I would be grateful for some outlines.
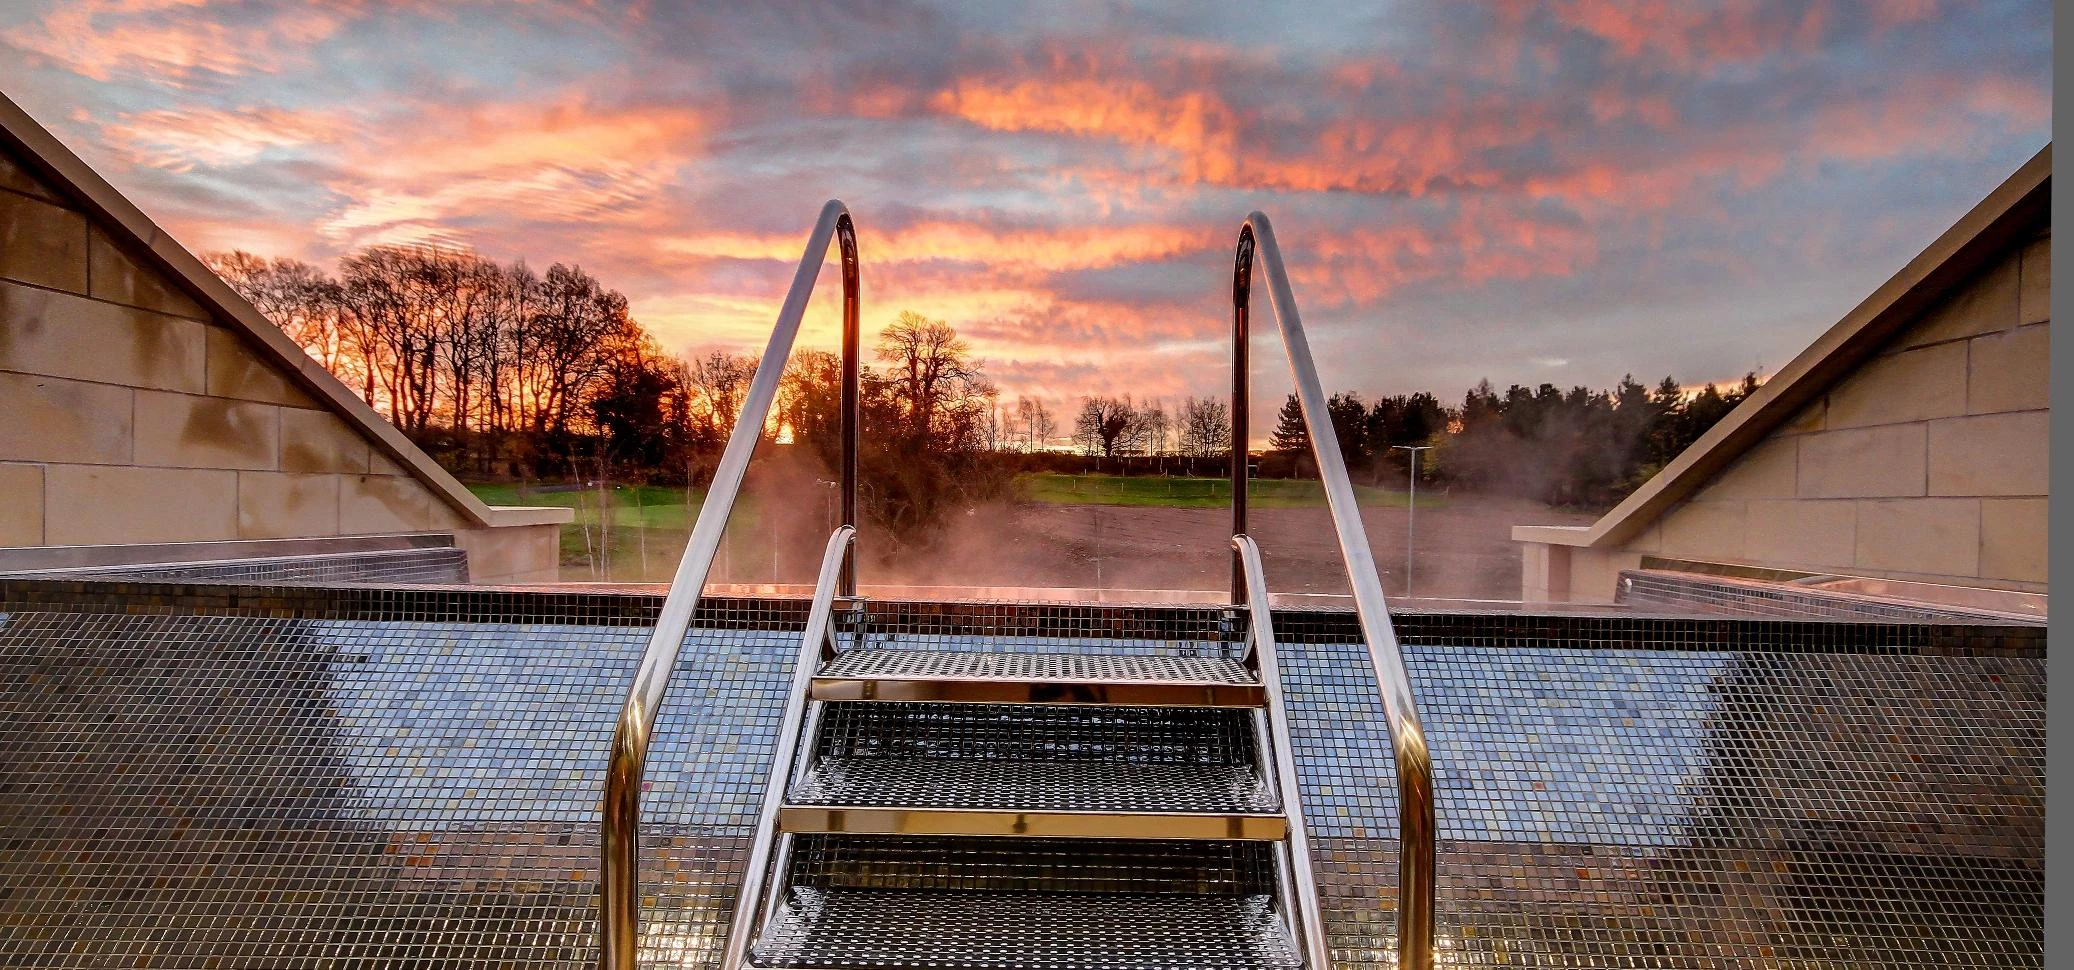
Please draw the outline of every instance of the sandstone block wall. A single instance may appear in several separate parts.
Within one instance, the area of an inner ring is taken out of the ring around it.
[[[1925,313],[1878,352],[1683,501],[1618,548],[1527,545],[1523,561],[1523,596],[1611,603],[1619,570],[1635,567],[1644,556],[2042,592],[2048,580],[2046,545],[2049,442],[2050,232],[2015,247]]]
[[[420,531],[481,531],[457,543],[486,559],[476,578],[533,581],[555,579],[553,526],[484,530],[375,447],[363,433],[303,390],[235,328],[223,324],[95,224],[87,213],[0,150],[0,547],[313,537]]]

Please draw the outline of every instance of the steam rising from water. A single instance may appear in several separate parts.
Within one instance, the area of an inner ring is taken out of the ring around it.
[[[996,587],[1062,587],[1083,589],[1224,591],[1229,587],[1229,512],[1223,509],[1027,504],[1012,500],[953,507],[925,536],[893,537],[868,520],[859,526],[859,581],[867,586]],[[803,456],[783,454],[758,461],[749,475],[709,583],[812,585],[840,500],[827,472]],[[1527,500],[1457,493],[1443,506],[1418,509],[1414,592],[1418,596],[1509,600],[1519,598],[1519,553],[1509,534],[1514,524],[1584,524],[1591,516],[1557,512]],[[1253,509],[1249,530],[1261,544],[1269,587],[1278,593],[1346,594],[1349,587],[1328,514],[1324,508]],[[1405,509],[1368,508],[1362,513],[1386,595],[1404,596]],[[609,579],[665,583],[682,549],[684,532],[658,530],[649,536],[650,566],[645,574],[613,565]]]

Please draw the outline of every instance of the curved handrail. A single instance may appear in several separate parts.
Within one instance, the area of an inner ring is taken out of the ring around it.
[[[1358,620],[1376,676],[1394,750],[1400,800],[1399,831],[1398,966],[1404,970],[1428,970],[1433,966],[1435,833],[1431,759],[1402,656],[1319,379],[1271,224],[1258,210],[1249,215],[1240,232],[1235,262],[1233,292],[1236,336],[1232,455],[1234,535],[1245,534],[1246,425],[1244,415],[1247,376],[1246,353],[1251,276],[1256,254],[1265,271],[1270,296],[1337,537],[1347,568]],[[1241,551],[1234,548],[1234,598],[1244,604],[1247,592]]]
[[[1288,822],[1288,847],[1295,885],[1300,929],[1308,966],[1322,970],[1332,967],[1318,902],[1315,875],[1309,851],[1307,825],[1304,814],[1282,691],[1282,680],[1270,606],[1257,544],[1248,534],[1234,534],[1231,541],[1242,568],[1250,618],[1249,631],[1261,683],[1266,686],[1277,788],[1281,795],[1283,813]]]
[[[738,894],[721,965],[728,970],[742,966],[759,914],[759,898],[763,895],[778,813],[782,808],[786,787],[780,776],[798,745],[804,721],[805,699],[830,634],[833,603],[856,531],[853,525],[840,526],[831,536],[824,553],[776,745],[742,887]]]
[[[840,200],[830,200],[822,209],[728,441],[620,713],[612,743],[602,803],[600,944],[601,970],[635,970],[638,928],[638,836],[641,782],[656,717],[754,449],[762,435],[787,360],[832,238],[840,247],[844,292],[843,526],[854,525],[857,426],[856,359],[859,301],[856,243],[852,218]],[[845,594],[854,580],[854,563],[845,555]]]

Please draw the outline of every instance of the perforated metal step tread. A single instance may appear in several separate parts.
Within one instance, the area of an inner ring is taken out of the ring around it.
[[[1030,811],[1054,810],[1149,812],[1270,813],[1279,810],[1276,801],[1247,767],[1232,765],[1158,765],[1086,762],[1023,762],[973,763],[950,775],[940,762],[925,759],[841,758],[822,760],[792,791],[787,804],[829,806],[882,806]]]
[[[787,804],[821,806],[895,806],[916,808],[1160,813],[1274,813],[1280,804],[1264,777],[1252,714],[1240,710],[1199,708],[1076,707],[1008,705],[834,703],[827,706],[821,719],[815,759],[788,792]]]
[[[1168,894],[979,892],[793,888],[754,954],[758,966],[793,968],[873,968],[877,970],[943,970],[984,967],[990,970],[1137,970],[1187,968],[1206,970],[1294,970],[1302,965],[1271,896],[1264,894],[1232,897]]]
[[[818,700],[899,701],[1048,704],[1110,704],[1152,706],[1260,707],[1265,694],[1257,678],[1238,661],[1226,658],[865,649],[844,652],[823,665],[813,680],[813,697]]]

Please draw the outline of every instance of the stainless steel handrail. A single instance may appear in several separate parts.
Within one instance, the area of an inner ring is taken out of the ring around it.
[[[726,970],[742,967],[762,909],[758,904],[764,892],[776,830],[776,820],[786,795],[785,770],[799,745],[808,691],[832,631],[833,603],[855,535],[855,528],[846,524],[835,531],[825,549],[772,760],[765,793],[741,888],[738,894],[721,965]]]
[[[1276,781],[1288,827],[1287,842],[1295,884],[1299,926],[1308,965],[1316,970],[1329,970],[1332,966],[1317,895],[1316,885],[1282,689],[1282,680],[1269,602],[1257,544],[1246,534],[1233,535],[1232,544],[1241,564],[1249,614],[1249,637],[1261,681],[1266,688]]]
[[[840,247],[844,292],[844,412],[843,526],[853,526],[856,473],[856,370],[859,293],[856,243],[852,218],[843,203],[831,199],[821,210],[697,519],[621,711],[613,738],[602,802],[600,952],[599,966],[605,970],[635,970],[637,959],[638,913],[638,839],[641,782],[656,717],[756,444],[761,439],[780,380],[832,238]],[[846,550],[842,572],[845,595],[853,591],[854,562]]]
[[[1400,799],[1399,828],[1398,966],[1404,970],[1429,970],[1433,965],[1435,866],[1434,803],[1430,755],[1404,663],[1314,362],[1271,224],[1258,210],[1250,214],[1240,232],[1235,260],[1233,293],[1237,339],[1232,453],[1234,536],[1245,534],[1246,446],[1243,415],[1251,276],[1256,254],[1264,268],[1271,299],[1337,537],[1347,568],[1360,629],[1368,646],[1393,745]],[[1245,604],[1255,596],[1245,581],[1243,551],[1234,544],[1234,598]]]

